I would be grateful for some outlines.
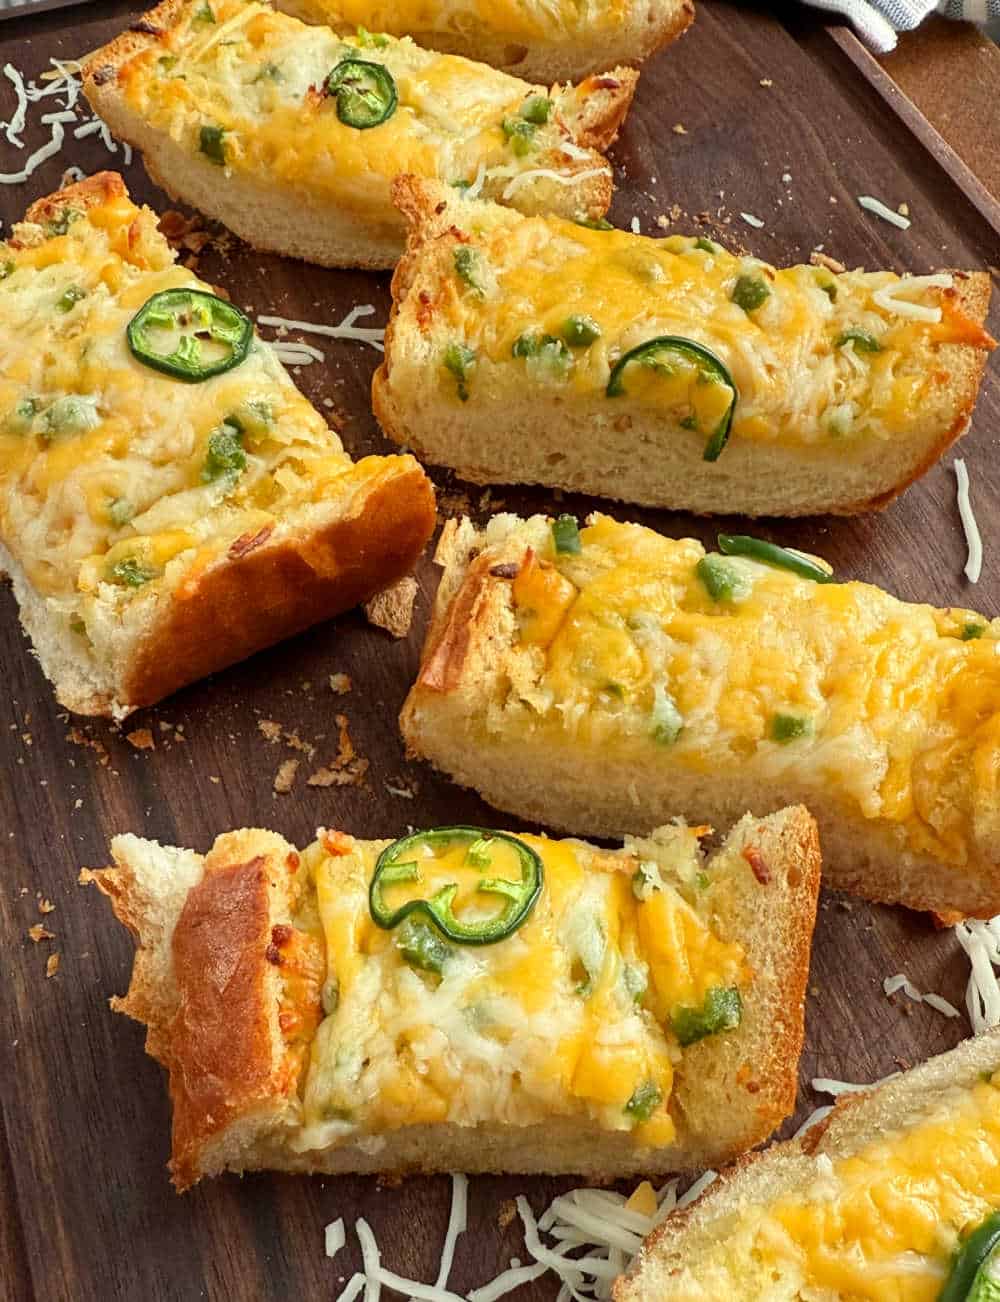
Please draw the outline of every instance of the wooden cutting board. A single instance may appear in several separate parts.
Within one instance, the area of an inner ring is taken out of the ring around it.
[[[447,1217],[450,1184],[444,1176],[385,1189],[368,1179],[225,1178],[178,1198],[167,1183],[169,1114],[161,1069],[144,1055],[142,1030],[108,1011],[107,997],[126,988],[133,947],[101,899],[77,885],[78,868],[104,864],[110,835],[126,830],[206,850],[217,831],[246,824],[271,826],[303,845],[321,823],[373,838],[446,821],[504,825],[485,805],[404,758],[395,719],[415,669],[437,571],[425,560],[413,631],[400,642],[351,613],[223,673],[130,720],[127,731],[149,728],[156,748],[139,751],[114,727],[71,719],[58,709],[19,629],[13,597],[0,589],[0,654],[6,689],[0,697],[0,1031],[3,1119],[0,1141],[0,1296],[14,1300],[332,1298],[361,1260],[354,1240],[333,1265],[324,1259],[322,1226],[336,1217],[370,1219],[390,1267],[413,1278],[434,1278]],[[848,34],[829,32],[802,9],[787,18],[705,0],[691,34],[644,71],[636,104],[613,154],[619,187],[611,216],[624,227],[636,216],[644,232],[701,230],[778,263],[806,258],[817,244],[848,264],[916,271],[1000,265],[995,205]],[[918,916],[826,895],[822,900],[812,967],[798,1120],[820,1102],[808,1084],[817,1073],[865,1082],[947,1048],[969,1033],[968,1024],[882,992],[882,978],[905,969],[916,985],[962,1003],[967,966],[953,937]],[[1000,610],[1000,473],[994,468],[1000,419],[1000,370],[993,364],[964,444],[987,553],[983,580],[968,586],[950,457],[883,515],[758,526],[753,531],[827,555],[840,575],[874,581],[909,599]],[[253,313],[335,323],[356,303],[373,303],[379,324],[387,317],[388,277],[324,271],[234,246],[227,255],[203,254],[200,271]],[[499,1230],[500,1203],[525,1190],[538,1210],[567,1181],[480,1178],[471,1186],[470,1233],[460,1243],[451,1286],[464,1292],[525,1253],[516,1226]],[[364,345],[315,340],[327,355],[296,377],[309,398],[336,413],[352,454],[390,450],[371,417],[367,389],[378,354]],[[0,58],[37,77],[52,56],[73,57],[98,46],[124,26],[135,5],[94,3],[66,13],[0,24]],[[8,228],[31,200],[55,189],[68,162],[92,172],[121,162],[91,136],[43,166],[26,184],[0,187],[0,214]],[[438,473],[442,517],[462,511],[557,509],[548,492],[470,490]],[[361,786],[319,789],[305,779],[337,753],[338,713],[369,768]],[[605,504],[619,518],[639,519],[669,534],[714,539],[715,523]],[[859,193],[909,205],[913,227],[902,233],[858,208]],[[124,170],[133,194],[161,209],[171,206],[135,163]],[[289,757],[301,761],[293,790],[275,795],[274,773]],[[0,143],[1,170],[19,169],[25,156]],[[353,690],[335,697],[327,683],[331,673],[348,673]],[[565,497],[557,507],[584,515],[595,503]],[[40,921],[56,936],[35,945],[26,932]],[[556,1289],[544,1279],[520,1296],[552,1298]],[[6,81],[0,87],[0,117],[9,117],[14,100]],[[270,743],[260,729],[265,720],[280,725],[283,739]],[[35,110],[27,148],[43,140]],[[46,959],[57,952],[60,969],[47,979]],[[765,222],[754,230],[740,212]]]

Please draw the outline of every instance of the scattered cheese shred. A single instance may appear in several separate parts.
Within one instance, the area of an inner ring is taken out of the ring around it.
[[[265,315],[258,317],[258,324],[275,329],[296,330],[305,333],[311,333],[335,339],[351,340],[366,343],[380,352],[384,351],[384,327],[363,327],[355,324],[358,319],[374,314],[375,308],[371,303],[353,307],[337,325],[328,325],[294,320],[277,316]],[[280,341],[295,347],[300,347],[295,341]]]
[[[981,536],[970,500],[970,481],[964,459],[956,458],[953,465],[957,481],[957,502],[968,550],[968,555],[964,573],[971,583],[978,583],[981,574],[983,551]]]
[[[451,1270],[458,1237],[466,1231],[467,1222],[468,1176],[455,1172],[452,1176],[452,1199],[448,1226],[435,1288],[442,1289],[447,1283]]]
[[[973,1032],[978,1034],[1000,1025],[1000,983],[997,978],[996,967],[1000,966],[1000,915],[988,921],[970,919],[957,925],[954,930],[957,940],[970,960],[971,970],[966,993],[966,1005]]]
[[[748,212],[741,212],[740,215],[746,224],[756,229],[762,229],[765,224],[763,220]]]
[[[862,195],[857,197],[859,205],[864,209],[878,216],[887,222],[901,229],[905,230],[910,227],[911,221],[872,196]]]
[[[346,1233],[343,1218],[339,1218],[325,1227],[325,1251],[326,1257],[332,1259],[346,1245]]]
[[[900,973],[883,980],[883,989],[886,996],[890,996],[901,990],[912,1000],[916,1002],[922,1002],[948,1017],[960,1017],[958,1010],[941,996],[933,992],[927,993],[921,993],[905,974]]]
[[[4,128],[7,141],[19,149],[24,147],[23,141],[19,137],[25,126],[28,104],[28,99],[22,75],[18,70],[9,63],[3,67],[3,72],[13,85],[17,103],[13,115]]]
[[[354,1302],[365,1287],[366,1282],[364,1274],[358,1272],[352,1276],[350,1280],[336,1300],[336,1302]]]

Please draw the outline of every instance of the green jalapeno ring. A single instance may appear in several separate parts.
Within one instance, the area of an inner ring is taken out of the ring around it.
[[[392,930],[412,914],[424,914],[447,940],[463,945],[489,945],[508,938],[527,920],[540,894],[543,881],[543,867],[541,857],[520,839],[507,833],[458,825],[413,833],[394,842],[383,850],[377,859],[369,890],[369,910],[374,923],[383,930]],[[404,857],[417,848],[458,841],[473,846],[484,841],[502,841],[515,849],[521,865],[521,881],[498,878],[480,878],[477,890],[506,898],[507,904],[496,916],[479,922],[464,923],[454,913],[452,905],[458,890],[458,883],[447,883],[428,899],[414,899],[391,911],[384,900],[384,887],[401,882],[419,881],[420,871],[417,861]]]
[[[1000,1245],[1000,1212],[995,1212],[973,1231],[959,1248],[947,1280],[938,1298],[938,1302],[967,1302],[980,1271],[991,1255]]]
[[[820,583],[836,582],[835,576],[812,559],[801,553],[750,536],[721,534],[717,538],[719,549],[724,555],[743,556],[774,567],[785,569],[801,577]]]
[[[126,332],[129,348],[136,360],[153,369],[189,383],[198,383],[234,368],[247,357],[253,338],[253,322],[238,307],[206,291],[183,288],[174,288],[154,294],[139,310],[129,323]],[[173,352],[169,354],[158,353],[151,347],[147,332],[150,328],[167,328],[189,324],[193,333],[182,334]],[[230,354],[208,363],[201,358],[199,334],[205,334],[213,341],[228,345]]]
[[[355,129],[364,130],[378,126],[392,116],[398,105],[398,95],[395,81],[388,69],[382,64],[358,58],[345,58],[338,63],[329,74],[326,81],[327,92],[336,99],[337,115],[341,122]]]
[[[703,452],[703,460],[716,461],[728,442],[739,393],[730,371],[716,354],[699,343],[681,336],[657,336],[623,354],[612,368],[606,388],[606,397],[616,397],[625,393],[624,372],[629,363],[643,360],[660,351],[670,351],[692,358],[700,363],[703,370],[722,382],[731,389],[733,395],[731,403],[719,424],[710,436]]]

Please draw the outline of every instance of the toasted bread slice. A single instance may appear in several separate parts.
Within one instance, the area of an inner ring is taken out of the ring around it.
[[[695,17],[692,0],[621,0],[583,5],[572,3],[545,4],[538,0],[515,4],[485,4],[480,0],[415,0],[374,4],[367,0],[277,0],[277,7],[307,22],[321,22],[339,31],[351,33],[360,25],[397,36],[410,35],[422,46],[475,59],[527,79],[544,82],[576,80],[614,64],[636,65],[683,34]]]
[[[168,192],[220,220],[254,246],[329,266],[391,267],[402,251],[406,229],[389,193],[395,175],[409,170],[531,212],[551,210],[594,219],[605,213],[612,195],[611,167],[603,156],[631,103],[638,74],[624,67],[580,83],[547,89],[461,58],[428,52],[408,38],[341,37],[325,27],[308,26],[255,0],[166,0],[90,59],[83,78],[86,97],[117,135],[142,151],[148,172]],[[373,84],[363,93],[330,91],[327,78],[347,61]]]
[[[504,811],[553,827],[601,837],[656,826],[673,810],[694,821],[724,826],[746,808],[762,812],[800,801],[818,818],[827,883],[877,901],[989,918],[1000,911],[1000,808],[994,775],[1000,770],[1000,624],[969,612],[903,603],[873,585],[816,581],[742,556],[706,556],[700,544],[598,516],[575,538],[572,521],[560,524],[560,552],[550,521],[500,515],[479,533],[469,521],[447,525],[437,554],[444,571],[417,681],[405,703],[400,722],[409,748]]]
[[[698,237],[652,239],[620,231],[587,229],[556,216],[525,217],[494,206],[484,209],[421,179],[399,178],[395,199],[411,224],[408,249],[395,274],[385,359],[372,384],[375,412],[389,437],[476,483],[538,483],[657,507],[750,515],[849,514],[884,506],[926,471],[969,425],[991,339],[983,328],[991,291],[987,273],[960,273],[906,279],[889,272],[832,272],[814,265],[777,269]]]
[[[205,1175],[263,1167],[308,1172],[512,1171],[579,1172],[597,1178],[685,1169],[733,1156],[762,1141],[794,1106],[804,992],[820,871],[815,824],[797,807],[758,821],[745,816],[710,857],[699,851],[700,830],[672,825],[615,853],[574,841],[518,836],[543,863],[541,891],[527,920],[504,939],[474,946],[449,942],[420,914],[387,931],[373,923],[368,894],[377,857],[388,845],[326,831],[302,854],[273,832],[244,830],[221,835],[207,857],[122,835],[112,843],[115,866],[92,875],[139,942],[129,992],[113,1006],[148,1025],[147,1050],[169,1069],[174,1118],[172,1171],[181,1190]],[[517,882],[512,843],[483,832],[460,829],[469,857],[463,862],[439,831],[437,858],[419,855],[420,885],[383,888],[430,897],[445,879],[458,880],[457,918],[497,911],[475,888],[484,870]],[[684,1029],[677,1016],[707,1013],[712,990],[736,1001],[736,1014]],[[752,867],[758,855],[771,866],[766,882]]]
[[[829,1117],[796,1141],[779,1144],[734,1166],[687,1209],[671,1216],[649,1236],[631,1269],[613,1285],[614,1302],[704,1302],[708,1299],[737,1298],[744,1302],[797,1302],[818,1298],[937,1299],[961,1237],[1000,1207],[1000,1033],[994,1030],[864,1093],[843,1098]]]
[[[150,210],[133,204],[120,177],[105,172],[36,202],[0,252],[0,554],[0,565],[10,573],[25,628],[62,705],[76,712],[121,717],[211,672],[368,598],[410,570],[434,528],[434,490],[412,457],[368,457],[354,465],[333,431],[295,387],[269,345],[256,338],[243,317],[249,348],[242,362],[201,382],[187,382],[144,363],[129,349],[127,327],[145,303],[161,291],[210,292],[193,273],[178,265]],[[203,345],[186,335],[196,359]]]

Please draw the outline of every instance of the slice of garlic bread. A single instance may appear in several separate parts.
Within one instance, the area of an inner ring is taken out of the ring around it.
[[[827,883],[873,900],[928,910],[990,917],[1000,912],[1000,624],[967,611],[904,603],[870,584],[833,582],[821,562],[744,538],[719,535],[730,555],[706,554],[701,544],[596,515],[581,532],[572,519],[499,515],[480,533],[469,521],[447,525],[437,554],[444,571],[419,675],[400,716],[408,748],[503,810],[557,828],[600,837],[650,829],[672,813],[723,827],[747,808],[762,813],[794,801],[807,805],[819,824]]]
[[[791,808],[759,821],[745,816],[713,853],[699,846],[708,829],[672,824],[613,852],[572,841],[462,827],[373,842],[326,830],[301,854],[273,832],[246,829],[221,835],[207,856],[122,835],[111,844],[116,866],[92,875],[138,943],[129,993],[112,1005],[148,1026],[147,1050],[168,1069],[174,1113],[172,1171],[181,1190],[205,1175],[258,1168],[313,1172],[467,1171],[581,1173],[599,1179],[684,1169],[728,1159],[762,1141],[794,1107],[809,951],[818,891],[819,855],[815,824],[805,809]]]
[[[152,211],[133,204],[120,177],[105,172],[36,202],[0,249],[0,565],[11,574],[23,624],[61,703],[75,712],[122,717],[187,683],[370,597],[410,570],[434,527],[434,498],[430,483],[412,456],[370,457],[353,464],[336,435],[294,385],[269,345],[255,337],[250,319],[176,262]]]
[[[852,513],[884,506],[936,461],[969,424],[991,339],[983,327],[991,293],[988,274],[959,272],[907,279],[890,272],[832,272],[812,265],[777,269],[753,257],[737,257],[704,237],[649,238],[464,202],[454,193],[414,178],[400,178],[394,193],[411,226],[408,250],[395,275],[385,360],[372,385],[376,415],[391,438],[476,483],[537,483],[671,509],[752,515]]]
[[[149,174],[169,192],[216,218],[254,246],[330,266],[391,267],[404,247],[405,223],[391,201],[390,184],[400,172],[411,172],[531,212],[552,210],[570,217],[600,218],[611,202],[611,167],[603,156],[630,105],[638,74],[627,67],[551,90],[458,57],[425,51],[408,38],[337,35],[328,28],[304,24],[255,0],[167,0],[91,58],[83,76],[87,99],[117,135],[142,151]]]
[[[694,19],[693,0],[569,0],[499,0],[381,0],[277,0],[277,7],[307,22],[322,23],[342,32],[352,32],[360,26],[397,36],[410,35],[422,46],[476,59],[525,78],[546,82],[579,79],[614,64],[636,65],[683,34]]]
[[[687,1209],[669,1217],[648,1239],[629,1272],[614,1284],[614,1302],[707,1302],[725,1298],[749,1302],[803,1302],[816,1299],[868,1299],[872,1302],[935,1302],[939,1298],[993,1298],[995,1291],[943,1290],[950,1275],[971,1265],[968,1284],[976,1274],[972,1258],[985,1239],[972,1240],[977,1227],[992,1216],[995,1245],[1000,1196],[1000,1034],[993,1031],[941,1055],[867,1093],[843,1098],[829,1118],[796,1141],[777,1145],[736,1165]]]

